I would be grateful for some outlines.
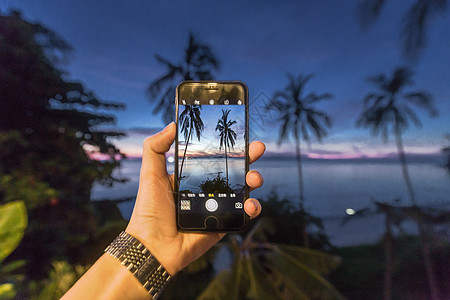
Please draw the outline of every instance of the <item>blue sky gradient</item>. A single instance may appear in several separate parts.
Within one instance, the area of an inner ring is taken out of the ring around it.
[[[416,109],[424,126],[418,129],[411,125],[404,135],[406,152],[418,154],[438,154],[441,148],[450,144],[443,136],[450,131],[450,50],[450,13],[435,14],[427,29],[427,45],[417,62],[409,62],[402,56],[400,39],[403,17],[411,1],[388,1],[378,20],[364,31],[358,21],[355,1],[203,1],[64,1],[0,0],[0,8],[4,13],[13,8],[20,10],[26,19],[41,23],[58,33],[74,47],[69,64],[63,66],[71,79],[79,80],[102,99],[127,103],[127,110],[114,112],[117,117],[116,127],[129,133],[128,137],[117,142],[118,146],[132,156],[139,156],[143,138],[164,126],[161,116],[151,114],[153,106],[149,101],[146,89],[151,81],[163,74],[165,70],[154,57],[156,53],[176,63],[180,61],[187,43],[189,32],[196,34],[202,42],[209,44],[222,65],[216,79],[224,80],[241,80],[247,83],[250,92],[252,121],[251,126],[251,139],[262,139],[268,146],[268,152],[293,154],[292,142],[278,146],[278,125],[275,114],[263,112],[260,108],[276,90],[283,89],[287,82],[286,73],[315,75],[307,85],[307,92],[332,93],[334,97],[319,104],[318,108],[332,116],[333,126],[321,145],[314,141],[311,146],[304,145],[304,153],[313,158],[346,158],[366,156],[373,157],[388,156],[396,151],[392,138],[385,145],[380,138],[371,136],[368,129],[354,127],[362,108],[362,100],[367,93],[376,91],[366,79],[380,73],[390,74],[395,67],[408,64],[415,73],[413,90],[425,90],[432,93],[439,116],[434,119]]]

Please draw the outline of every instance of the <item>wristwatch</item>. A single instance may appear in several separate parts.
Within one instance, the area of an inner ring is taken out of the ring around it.
[[[160,296],[163,288],[171,277],[165,269],[142,243],[134,237],[124,231],[105,249],[105,252],[118,259],[139,281],[153,298],[156,299]]]

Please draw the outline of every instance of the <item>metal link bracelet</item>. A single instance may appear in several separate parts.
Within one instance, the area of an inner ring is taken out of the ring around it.
[[[105,252],[118,259],[139,281],[155,300],[159,297],[165,285],[171,277],[165,269],[141,242],[123,230],[119,235],[105,250]]]

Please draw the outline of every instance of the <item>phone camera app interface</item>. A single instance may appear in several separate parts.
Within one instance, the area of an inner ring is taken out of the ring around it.
[[[178,197],[179,213],[184,214],[220,215],[221,213],[242,214],[245,194],[245,107],[241,99],[204,100],[190,99],[180,99],[180,104],[178,112]]]

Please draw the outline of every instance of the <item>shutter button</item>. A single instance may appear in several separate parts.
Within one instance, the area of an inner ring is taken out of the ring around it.
[[[210,212],[215,212],[218,208],[218,204],[216,200],[214,199],[208,199],[205,203],[205,205],[206,209]]]

